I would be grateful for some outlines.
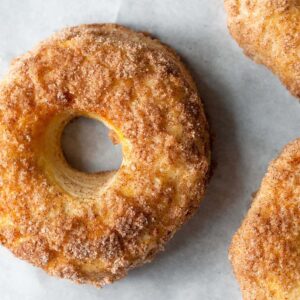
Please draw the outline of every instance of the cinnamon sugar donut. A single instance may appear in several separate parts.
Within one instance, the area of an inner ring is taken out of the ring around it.
[[[296,300],[300,299],[300,218],[300,139],[298,139],[287,145],[279,156],[271,163],[259,189],[254,198],[251,208],[248,213],[240,228],[234,237],[230,249],[230,258],[237,278],[240,284],[244,300]]]
[[[294,96],[300,98],[300,0],[225,0],[225,5],[228,12],[228,23],[230,31],[232,35],[243,49],[246,54],[257,62],[265,65],[271,69],[281,80],[287,87]]]
[[[0,242],[17,256],[43,269],[50,274],[78,282],[102,286],[126,275],[128,270],[152,259],[177,230],[197,208],[205,190],[210,164],[210,151],[208,127],[201,101],[191,77],[176,54],[166,46],[142,33],[137,33],[121,26],[105,24],[101,25],[85,25],[65,29],[43,42],[35,49],[15,60],[0,87]],[[86,174],[73,169],[66,163],[60,147],[60,139],[64,126],[76,116],[85,116],[100,120],[109,127],[115,140],[122,144],[123,160],[120,170],[93,174]]]

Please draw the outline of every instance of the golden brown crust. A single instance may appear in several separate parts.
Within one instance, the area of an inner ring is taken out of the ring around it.
[[[158,41],[147,36],[117,25],[105,24],[101,25],[84,25],[63,30],[42,43],[34,50],[15,60],[0,87],[0,241],[16,255],[42,268],[50,274],[84,283],[102,286],[124,276],[128,270],[151,259],[196,209],[204,193],[209,171],[210,157],[208,128],[202,105],[192,79],[176,54]],[[122,143],[124,160],[119,170],[98,175],[85,175],[70,169],[61,158],[61,151],[57,150],[58,138],[65,123],[76,115],[85,115],[100,119],[113,129],[117,142]]]
[[[272,162],[258,192],[255,197],[252,206],[247,215],[241,227],[233,238],[229,256],[234,268],[234,271],[239,282],[243,293],[243,299],[251,300],[282,299],[295,300],[300,298],[300,255],[299,251],[300,247],[300,138],[286,146],[278,158]]]
[[[231,33],[238,43],[244,50],[246,54],[257,62],[264,64],[277,74],[293,95],[300,98],[300,0],[225,0],[225,6],[229,14],[228,25]]]

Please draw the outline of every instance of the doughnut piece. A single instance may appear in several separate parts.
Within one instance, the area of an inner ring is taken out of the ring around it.
[[[143,33],[137,33],[121,26],[105,24],[84,25],[63,30],[42,43],[34,50],[15,60],[0,87],[0,241],[17,256],[43,269],[50,274],[80,283],[88,283],[99,287],[125,276],[128,270],[152,259],[183,223],[195,212],[204,193],[209,173],[210,159],[210,147],[207,121],[194,82],[176,54],[165,45]],[[72,169],[65,160],[59,143],[64,126],[76,116],[85,116],[100,120],[112,130],[113,139],[122,144],[123,160],[120,170],[93,174],[86,174]]]
[[[225,6],[228,12],[228,25],[232,35],[238,43],[244,50],[245,54],[257,62],[265,65],[271,69],[281,80],[287,87],[294,96],[300,98],[300,0],[225,0]]]
[[[271,300],[281,299],[296,300],[300,299],[300,139],[298,139],[287,145],[277,159],[272,162],[258,192],[255,197],[251,207],[241,227],[235,235],[232,242],[229,253],[229,257],[232,263],[235,274],[240,284],[244,300]]]

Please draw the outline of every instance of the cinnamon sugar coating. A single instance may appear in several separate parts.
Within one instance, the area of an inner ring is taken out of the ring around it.
[[[253,201],[252,206],[238,231],[235,235],[231,244],[229,256],[233,266],[235,274],[240,284],[244,300],[282,300],[286,299],[291,300],[295,300],[300,299],[300,205],[300,138],[287,145],[277,159],[272,162],[258,192]]]
[[[16,255],[43,269],[50,274],[82,283],[88,283],[99,287],[125,276],[129,269],[151,260],[177,230],[196,210],[204,193],[208,177],[210,162],[210,149],[208,127],[202,104],[193,81],[177,55],[165,45],[143,33],[138,33],[121,26],[109,24],[94,24],[64,29],[40,44],[33,50],[15,60],[0,87],[0,242]],[[95,174],[84,174],[72,169],[65,161],[60,146],[60,136],[65,125],[73,118],[82,115],[98,119],[111,128],[114,141],[123,144],[123,163],[118,171]]]
[[[294,96],[300,98],[300,0],[225,0],[225,6],[228,12],[228,25],[232,35],[238,43],[244,50],[245,54],[257,62],[265,65],[275,73],[287,87]]]

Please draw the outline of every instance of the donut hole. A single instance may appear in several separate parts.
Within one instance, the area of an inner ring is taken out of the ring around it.
[[[122,149],[120,144],[117,144],[113,134],[111,134],[109,129],[100,121],[85,117],[76,117],[69,122],[64,128],[61,139],[61,146],[64,157],[69,165],[76,170],[87,173],[97,173],[107,171],[118,170],[122,162]]]
[[[108,135],[109,129],[105,127],[101,120],[98,116],[92,116],[92,119],[81,116],[91,116],[87,113],[76,113],[64,112],[53,117],[47,125],[41,139],[37,146],[39,153],[38,158],[38,162],[48,178],[58,189],[73,197],[87,200],[91,199],[95,200],[100,199],[102,194],[114,181],[117,176],[122,159],[122,155],[121,146],[114,146]],[[118,136],[116,133],[114,139]],[[122,144],[124,148],[124,140]]]

